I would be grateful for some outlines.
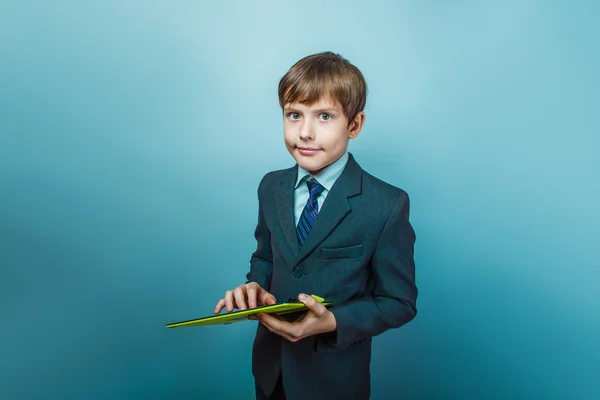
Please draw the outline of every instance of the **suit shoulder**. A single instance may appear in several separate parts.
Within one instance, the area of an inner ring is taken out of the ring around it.
[[[295,167],[290,167],[292,168],[288,168],[271,171],[265,174],[262,178],[259,184],[258,191],[267,190],[271,189],[275,185],[288,173]]]
[[[363,191],[367,194],[371,194],[378,197],[380,200],[387,199],[393,202],[399,200],[408,200],[408,195],[406,191],[399,187],[395,186],[376,177],[363,170]]]
[[[395,213],[398,215],[405,215],[407,219],[410,214],[410,200],[407,192],[401,188],[388,183],[364,171],[363,172],[363,193],[373,205],[373,207],[378,207],[385,214],[389,216]]]

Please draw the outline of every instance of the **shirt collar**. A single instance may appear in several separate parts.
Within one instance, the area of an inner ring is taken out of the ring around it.
[[[298,171],[296,183],[295,188],[309,176],[312,176],[328,191],[330,191],[332,186],[342,173],[345,167],[348,160],[348,152],[346,151],[338,160],[328,166],[324,169],[318,174],[314,176],[309,172],[298,165]]]

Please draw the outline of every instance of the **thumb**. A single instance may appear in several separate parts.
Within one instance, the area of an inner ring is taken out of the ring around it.
[[[327,310],[326,307],[313,298],[313,297],[303,293],[298,294],[298,299],[308,307],[310,311],[312,311],[317,317],[321,317]]]

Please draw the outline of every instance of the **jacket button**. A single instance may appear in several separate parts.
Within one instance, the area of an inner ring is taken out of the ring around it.
[[[300,278],[303,274],[303,272],[301,268],[297,267],[298,268],[294,268],[293,273],[293,274],[296,278]]]

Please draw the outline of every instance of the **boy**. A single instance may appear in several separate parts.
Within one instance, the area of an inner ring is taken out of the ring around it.
[[[257,314],[258,326],[253,348],[252,370],[255,380],[257,399],[368,399],[370,395],[370,365],[372,337],[409,322],[416,314],[417,293],[413,255],[415,236],[409,220],[409,199],[404,191],[388,184],[363,171],[347,150],[348,142],[359,134],[365,121],[366,83],[361,72],[341,56],[326,52],[305,57],[290,68],[279,83],[279,100],[283,111],[285,145],[297,163],[294,167],[268,173],[261,181],[258,190],[259,203],[258,222],[255,232],[257,247],[251,258],[247,282],[226,293],[216,306],[215,311],[251,308],[296,297],[310,309],[301,320],[292,322],[266,314]],[[328,309],[306,294],[317,294],[334,304]]]

